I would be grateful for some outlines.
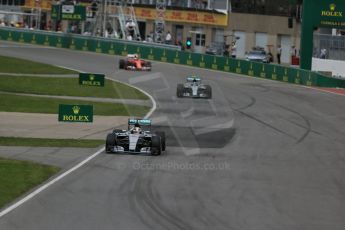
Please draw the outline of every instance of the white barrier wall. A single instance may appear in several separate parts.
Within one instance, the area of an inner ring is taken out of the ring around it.
[[[345,78],[345,69],[344,64],[345,66],[345,61],[333,60],[326,59],[312,58],[312,71],[321,71],[332,72],[332,76],[338,76],[344,78]]]

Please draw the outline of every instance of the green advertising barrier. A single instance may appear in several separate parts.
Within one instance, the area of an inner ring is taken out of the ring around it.
[[[140,57],[143,58],[150,60],[152,60],[164,62],[168,62],[167,54],[167,50],[165,49],[157,49],[150,47],[145,46],[140,48],[141,54],[140,52]]]
[[[52,46],[60,48],[68,48],[68,38],[62,34],[54,33],[42,33],[34,32],[28,29],[16,30],[11,29],[7,30],[0,29],[0,39],[3,40],[16,42],[27,43],[35,44],[40,45]]]
[[[93,106],[91,105],[70,105],[60,104],[59,107],[59,112],[58,121],[63,122],[93,122]]]
[[[97,53],[107,53],[106,50],[107,52],[107,47],[108,43],[100,40],[96,40],[98,41],[94,41],[93,46],[94,50],[90,50]]]
[[[175,52],[174,55],[174,62],[175,64],[179,64],[186,65],[187,61],[187,53],[178,51],[173,51]]]
[[[345,88],[345,81],[340,79],[334,78],[330,78],[322,75],[318,73],[314,73],[315,79],[317,82],[317,84],[315,85],[322,87],[334,87]]]
[[[137,50],[140,55],[140,58],[151,60],[154,60],[153,53],[153,49],[149,47],[138,47]]]
[[[79,35],[58,33],[52,32],[35,31],[24,29],[19,29],[8,27],[0,27],[0,40],[19,42],[41,45],[85,51],[114,55],[126,56],[128,54],[136,53],[142,58],[150,60],[183,65],[190,66],[246,75],[251,77],[255,77],[309,86],[328,87],[345,87],[345,80],[323,76],[319,73],[301,69],[272,64],[261,63],[253,62],[225,57],[194,53],[186,51],[181,51],[162,47],[154,47],[149,43],[136,43],[120,40],[88,37]]]
[[[80,85],[91,86],[97,86],[104,87],[105,79],[105,75],[103,74],[84,73],[79,73],[79,83]]]

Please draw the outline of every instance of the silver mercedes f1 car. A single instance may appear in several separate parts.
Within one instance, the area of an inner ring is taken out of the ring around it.
[[[192,76],[188,77],[187,78],[186,83],[177,85],[177,97],[181,98],[182,97],[202,98],[204,98],[208,99],[212,98],[212,90],[210,85],[206,85],[202,84],[200,77]]]
[[[166,148],[165,139],[165,132],[151,132],[151,120],[145,119],[128,119],[128,130],[122,130],[116,129],[111,133],[107,134],[105,149],[107,153],[125,153],[150,154],[155,156],[160,155],[163,150],[164,152]]]

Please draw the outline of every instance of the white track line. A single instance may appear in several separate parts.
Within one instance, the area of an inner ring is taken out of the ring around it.
[[[152,103],[152,107],[150,111],[145,115],[144,119],[145,119],[149,118],[156,109],[157,108],[157,104],[153,97],[145,91],[137,87],[124,82],[123,82],[113,79],[106,77],[106,79],[123,84],[136,89],[144,94],[149,97]]]
[[[100,153],[104,151],[104,147],[100,149],[95,153],[90,156],[67,171],[63,173],[57,177],[38,188],[34,191],[15,203],[0,212],[0,218],[7,214],[31,199],[52,185],[59,181],[63,178],[75,171],[100,154]]]
[[[58,65],[54,65],[60,68],[62,68],[74,71],[82,73],[86,73],[83,71],[72,68],[67,67]]]
[[[102,148],[73,167],[50,181],[41,186],[21,199],[3,210],[0,213],[0,218],[1,218],[21,205],[35,197],[37,195],[62,179],[75,171],[96,157],[106,149],[103,146]],[[145,119],[146,119],[152,115],[152,114],[156,109],[156,102],[152,96],[143,90],[131,85],[113,79],[107,78],[107,79],[125,84],[138,90],[148,96],[152,102],[153,105],[150,111],[146,114]],[[62,68],[71,69],[66,67],[60,66]],[[72,69],[74,70],[80,72],[84,72],[78,70]]]

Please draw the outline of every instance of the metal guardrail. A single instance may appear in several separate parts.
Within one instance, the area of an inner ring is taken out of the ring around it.
[[[325,57],[326,59],[339,60],[345,60],[345,36],[338,36],[322,34],[314,34],[314,43],[313,41],[314,46],[313,53],[313,57],[322,58],[323,58],[322,53],[322,49],[325,49]]]

